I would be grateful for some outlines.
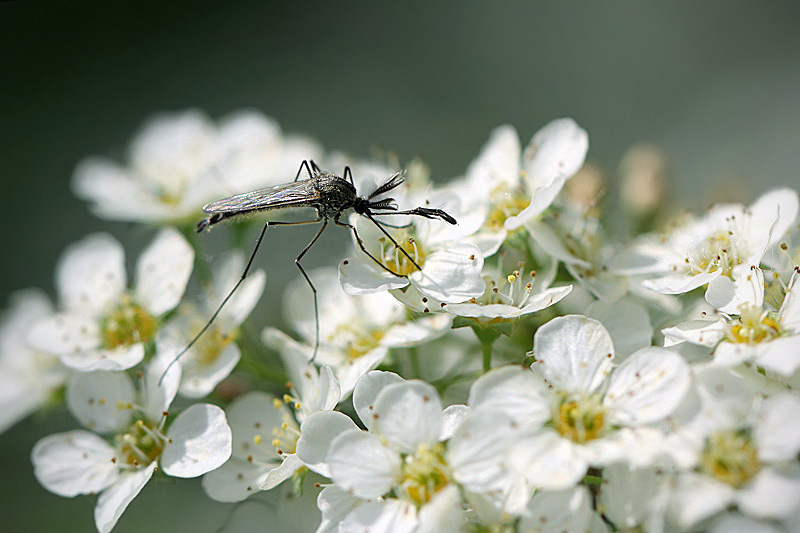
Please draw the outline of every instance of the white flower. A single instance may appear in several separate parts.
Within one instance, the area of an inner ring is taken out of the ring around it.
[[[124,252],[120,244],[108,234],[93,234],[68,248],[62,257],[57,269],[57,282],[62,308],[60,312],[36,323],[29,336],[30,344],[43,351],[58,356],[66,366],[82,371],[107,370],[123,370],[139,364],[145,355],[146,347],[158,332],[160,317],[178,305],[193,267],[194,252],[184,238],[173,228],[162,229],[149,247],[142,253],[137,263],[135,288],[127,289]]]
[[[311,271],[310,276],[316,288],[319,307],[319,333],[320,345],[316,361],[332,368],[342,388],[343,396],[348,395],[360,377],[380,364],[390,348],[414,346],[443,334],[450,325],[450,318],[445,315],[432,315],[409,320],[406,310],[397,300],[385,293],[350,295],[342,291],[333,269],[324,268]],[[263,339],[266,344],[279,352],[287,367],[302,366],[312,357],[316,331],[316,322],[311,292],[304,279],[297,279],[288,286],[284,296],[284,316],[305,342],[300,344],[278,330],[271,328],[264,329]]]
[[[170,476],[185,478],[197,477],[222,465],[231,454],[231,431],[221,408],[207,404],[196,404],[183,411],[166,428],[167,410],[178,389],[180,369],[174,366],[158,385],[172,353],[154,360],[148,369],[140,393],[136,394],[133,384],[126,374],[113,372],[76,373],[71,376],[67,391],[67,404],[74,417],[92,431],[77,430],[48,436],[35,445],[31,455],[37,480],[50,491],[63,496],[100,493],[95,509],[95,524],[100,533],[111,531],[128,505],[141,490],[157,469]],[[111,434],[110,440],[97,434]]]
[[[366,527],[371,531],[460,531],[460,499],[454,485],[443,442],[450,437],[463,415],[463,409],[454,406],[443,411],[438,395],[433,387],[421,381],[405,381],[395,374],[373,371],[363,377],[356,386],[353,397],[354,408],[369,431],[362,431],[345,415],[335,412],[318,412],[307,418],[301,427],[302,434],[297,447],[298,455],[309,468],[332,479],[338,487],[365,501],[341,518],[340,531],[361,530]],[[324,519],[328,524],[333,518],[327,514]]]
[[[590,466],[600,466],[622,460],[645,467],[661,455],[661,432],[649,426],[667,417],[679,404],[689,387],[690,379],[688,366],[679,355],[664,349],[652,347],[639,350],[630,356],[613,371],[614,349],[610,336],[600,323],[582,316],[567,316],[554,319],[538,329],[534,338],[534,357],[533,372],[511,367],[496,369],[483,376],[471,388],[469,406],[478,409],[491,408],[510,417],[525,429],[506,459],[513,470],[524,475],[530,485],[553,489],[568,488],[578,482]]]
[[[659,241],[648,241],[638,248],[639,255],[652,257],[654,263],[641,271],[664,275],[644,281],[645,287],[664,294],[680,294],[708,284],[706,299],[714,307],[725,312],[736,312],[738,304],[737,296],[740,292],[751,267],[759,265],[768,247],[781,239],[798,214],[798,197],[795,191],[788,189],[779,189],[765,194],[749,207],[738,204],[726,204],[714,206],[705,217],[695,220],[675,229]]]
[[[796,460],[800,447],[800,423],[796,417],[800,407],[800,398],[793,394],[783,393],[761,401],[760,394],[754,394],[753,385],[727,369],[712,367],[700,371],[696,377],[696,392],[690,396],[692,403],[685,412],[693,413],[682,426],[675,428],[668,449],[682,470],[674,481],[670,509],[672,516],[680,528],[687,528],[733,505],[749,516],[760,519],[784,520],[792,516],[800,504],[800,472]]]
[[[381,265],[364,253],[355,241],[356,255],[341,262],[339,266],[339,279],[344,290],[350,294],[357,295],[409,287],[417,290],[422,296],[446,303],[462,302],[482,294],[485,286],[481,276],[483,257],[477,246],[467,241],[472,230],[453,226],[440,219],[386,217],[400,220],[380,220],[403,228],[384,228],[394,241],[396,245],[370,220],[354,214],[351,219],[365,248]],[[462,213],[456,197],[449,195],[432,204],[443,209],[458,221]]]
[[[536,275],[535,271],[525,272],[517,269],[505,275],[496,269],[484,269],[484,276],[487,290],[478,298],[474,298],[467,302],[446,305],[444,309],[448,312],[459,316],[479,318],[492,322],[503,320],[507,321],[519,318],[543,309],[556,303],[569,294],[572,289],[571,285],[552,288],[542,287],[536,283]]]
[[[266,277],[263,269],[250,273],[222,309],[211,325],[188,351],[181,356],[182,378],[179,394],[189,398],[200,398],[210,393],[218,383],[228,376],[240,359],[241,353],[236,341],[240,326],[249,315],[263,293]],[[177,338],[184,347],[204,327],[219,305],[238,281],[245,266],[244,259],[240,254],[231,254],[212,274],[211,284],[204,292],[204,304],[199,310],[188,305],[179,308],[178,315],[162,328],[156,340],[158,346],[169,336],[169,342],[175,343]]]
[[[81,162],[75,170],[73,185],[76,195],[92,202],[92,210],[100,217],[115,220],[167,223],[190,221],[199,215],[203,204],[216,198],[288,181],[294,177],[300,161],[317,156],[322,152],[315,143],[303,138],[284,138],[277,123],[259,113],[250,111],[237,112],[221,120],[218,126],[199,110],[160,114],[149,120],[130,145],[127,168],[105,158],[91,157]]]
[[[494,130],[479,156],[468,168],[463,183],[458,182],[454,187],[471,210],[480,210],[484,215],[483,229],[473,239],[485,256],[493,254],[511,232],[533,220],[548,208],[566,183],[582,167],[588,148],[588,135],[572,119],[564,118],[551,121],[536,133],[522,154],[518,135],[512,126],[502,126]]]
[[[759,268],[752,268],[747,282],[747,291],[742,291],[737,311],[730,314],[724,313],[704,314],[699,318],[663,330],[666,346],[678,344],[684,341],[713,348],[713,365],[732,366],[745,362],[751,362],[784,378],[789,377],[800,368],[800,276],[795,272],[786,289],[780,308],[776,310],[765,302],[765,286],[763,273]]]
[[[4,312],[0,322],[0,433],[47,403],[66,380],[68,371],[56,357],[30,347],[27,340],[32,324],[52,313],[52,305],[48,298],[40,291],[34,288],[12,294],[10,308]]]

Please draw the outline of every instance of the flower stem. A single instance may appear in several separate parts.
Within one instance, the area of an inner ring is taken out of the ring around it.
[[[499,332],[492,328],[485,328],[478,326],[474,326],[472,328],[481,344],[483,359],[483,372],[486,373],[491,369],[491,363],[492,347],[495,340],[500,336]]]

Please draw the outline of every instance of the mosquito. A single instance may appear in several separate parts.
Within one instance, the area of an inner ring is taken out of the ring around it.
[[[170,363],[161,378],[199,339],[209,328],[225,305],[246,278],[268,227],[321,224],[319,230],[295,259],[295,264],[305,279],[313,294],[315,318],[315,341],[312,362],[316,357],[319,346],[319,321],[317,291],[302,265],[301,260],[322,234],[331,220],[337,225],[350,229],[361,251],[384,270],[395,276],[404,277],[387,266],[366,249],[354,226],[339,219],[346,210],[353,208],[356,213],[369,219],[410,262],[418,270],[422,269],[406,250],[396,242],[386,228],[400,228],[406,226],[396,226],[377,220],[374,216],[395,215],[415,215],[430,219],[440,219],[454,225],[458,222],[442,209],[422,207],[400,211],[394,198],[377,198],[391,191],[403,183],[405,178],[402,171],[392,174],[368,196],[358,196],[349,166],[345,166],[342,177],[320,169],[313,160],[303,160],[293,181],[221,199],[205,205],[202,210],[210,215],[198,223],[195,231],[199,233],[226,219],[234,219],[262,212],[306,207],[315,209],[318,215],[314,220],[292,221],[267,221],[261,231],[241,277],[220,304],[205,325]],[[304,169],[308,175],[307,179],[299,179]]]

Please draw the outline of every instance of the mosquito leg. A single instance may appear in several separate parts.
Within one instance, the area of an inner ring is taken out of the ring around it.
[[[354,183],[351,170],[349,166],[345,166],[344,169],[343,175],[344,179],[348,179],[348,177],[352,185],[354,185]]]
[[[421,268],[405,249],[401,247],[391,235],[383,228],[381,224],[376,221],[372,215],[368,212],[363,214],[368,217],[388,239],[392,242],[395,247],[399,249],[402,253],[417,269],[421,271]]]
[[[320,173],[321,171],[321,169],[319,167],[313,160],[309,160],[310,162],[311,167],[316,173]],[[312,177],[311,174],[312,173],[309,173],[310,177]]]
[[[413,223],[414,222],[410,222],[406,224],[402,225],[395,225],[391,224],[375,219],[375,222],[382,226],[387,227],[389,227],[395,229],[404,229],[410,227]]]
[[[308,244],[300,253],[295,260],[296,265],[303,275],[312,291],[313,295],[315,316],[315,342],[313,355],[310,361],[312,363],[315,359],[318,351],[319,343],[319,321],[318,304],[317,291],[308,275],[301,265],[300,261],[321,235],[325,229],[328,223],[328,219],[324,219],[319,230]]]
[[[344,223],[337,219],[334,219],[334,221],[337,225],[345,227],[351,229],[356,239],[358,245],[362,251],[364,253],[378,265],[384,270],[395,276],[400,277],[405,277],[405,276],[394,271],[389,268],[380,261],[372,254],[366,249],[363,243],[354,226],[348,223]]]
[[[300,175],[304,167],[305,167],[310,179],[313,177],[309,164],[308,160],[303,160],[293,181],[295,182],[298,181]],[[315,168],[317,168],[315,163],[311,160],[311,165]]]
[[[317,223],[321,220],[317,220],[292,222],[272,221],[266,222],[260,233],[257,241],[244,270],[240,278],[231,290],[226,296],[203,327],[168,365],[159,380],[159,386],[160,386],[167,372],[200,338],[208,329],[212,324],[228,301],[233,295],[247,276],[268,227],[275,225],[300,225]]]

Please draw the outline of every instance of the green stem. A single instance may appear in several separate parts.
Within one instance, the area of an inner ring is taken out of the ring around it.
[[[483,359],[483,372],[486,373],[491,369],[491,363],[492,347],[495,340],[500,336],[499,332],[492,328],[485,328],[478,326],[473,326],[473,330],[481,344]]]
[[[420,364],[418,351],[416,347],[412,347],[408,349],[410,362],[411,363],[412,377],[416,378],[420,378],[422,374]]]

